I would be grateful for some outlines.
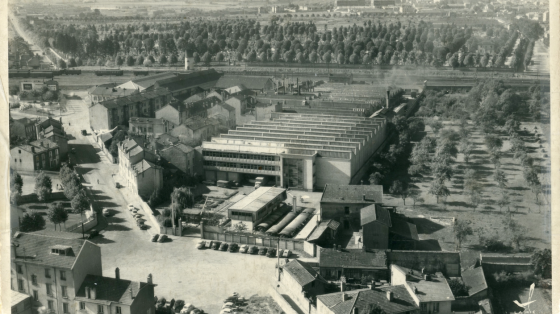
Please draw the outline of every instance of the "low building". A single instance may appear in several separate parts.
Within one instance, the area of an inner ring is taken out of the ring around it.
[[[208,109],[209,109],[221,103],[222,102],[220,98],[215,96],[211,96],[195,102],[184,103],[186,110],[187,115],[186,116],[187,120],[188,118],[197,117],[206,118],[208,114]],[[181,121],[184,122],[186,121]]]
[[[387,256],[389,265],[396,265],[407,268],[419,270],[424,269],[426,272],[431,273],[441,272],[447,277],[461,277],[461,258],[459,252],[433,251],[394,250],[387,251]]]
[[[340,223],[334,220],[328,219],[330,220],[325,220],[320,222],[311,233],[307,238],[307,242],[315,244],[321,247],[333,247],[333,246]]]
[[[287,293],[291,300],[295,302],[300,309],[307,313],[316,302],[316,296],[324,294],[327,283],[308,263],[294,259],[282,266],[280,273],[279,280],[283,290]]]
[[[33,301],[31,296],[17,291],[11,290],[11,299],[10,297],[11,305],[11,314],[31,314],[33,313],[32,309]]]
[[[321,209],[321,219],[333,219],[339,221],[342,225],[344,229],[358,231],[361,226],[361,210],[365,207],[376,204],[381,205],[383,201],[383,187],[380,185],[346,185],[326,184],[320,201]]]
[[[115,278],[106,277],[98,275],[87,275],[78,290],[75,299],[78,304],[79,312],[94,313],[139,314],[155,314],[154,291],[154,286],[151,273],[147,278],[147,282],[141,282],[126,280],[120,278],[120,271],[117,267],[115,270]]]
[[[227,104],[235,109],[235,125],[242,125],[244,120],[243,119],[248,110],[247,108],[252,104],[256,103],[255,102],[254,98],[250,97],[246,95],[236,95],[227,99],[224,103]]]
[[[236,125],[236,109],[228,104],[226,103],[222,103],[207,109],[207,116],[210,118],[214,118],[220,121],[221,125],[225,126],[228,128],[234,128]]]
[[[58,170],[60,167],[60,154],[58,144],[47,139],[42,139],[14,147],[10,151],[10,156],[12,159],[10,166],[15,170],[32,172],[30,171],[49,170]]]
[[[88,97],[91,104],[96,104],[100,102],[121,97],[124,97],[139,93],[138,89],[117,88],[117,83],[110,83],[106,84],[97,85],[89,89],[88,90]]]
[[[362,229],[362,237],[363,247],[367,249],[389,249],[389,231],[392,227],[391,214],[387,209],[375,204],[373,204],[360,209],[360,221]]]
[[[143,135],[151,137],[156,137],[162,134],[170,132],[176,125],[172,122],[169,121],[162,118],[149,118],[137,117],[133,117],[129,119],[129,133],[139,135]]]
[[[413,297],[404,285],[398,285],[396,286],[389,286],[370,289],[363,289],[348,291],[344,291],[317,296],[317,314],[367,314],[374,308],[379,308],[383,313],[390,314],[419,314],[421,313]]]
[[[167,133],[164,133],[152,139],[151,148],[159,151],[169,147],[177,144],[180,142],[179,138],[171,135]]]
[[[59,88],[57,87],[59,86],[58,82],[53,80],[48,80],[50,81],[46,81],[44,84],[49,90],[54,91],[58,91]]]
[[[247,230],[253,230],[255,226],[259,224],[264,218],[274,211],[278,209],[280,205],[287,197],[285,189],[273,187],[260,187],[239,201],[228,208],[228,216],[231,220],[232,225],[242,223],[247,226]],[[218,180],[231,180],[235,178],[218,178]]]
[[[10,131],[10,137],[13,138],[28,139],[33,140],[37,139],[36,125],[36,121],[28,118],[22,118],[18,119],[11,120]]]
[[[89,241],[66,236],[62,232],[59,237],[28,233],[16,232],[12,238],[11,253],[11,289],[31,296],[34,314],[40,306],[53,313],[65,313],[74,314],[79,312],[75,304],[77,292],[87,275],[102,275],[101,247]]]
[[[183,173],[189,175],[194,175],[193,165],[194,167],[194,157],[195,153],[193,148],[184,144],[180,143],[175,145],[168,147],[160,151],[159,155],[160,154],[163,160],[164,167],[171,167],[175,168],[179,170]]]
[[[134,139],[130,138],[120,143],[118,151],[119,172],[126,182],[126,186],[135,193],[144,197],[150,197],[153,192],[163,186],[163,172],[161,167],[154,164],[159,158],[156,154],[144,148],[144,142],[138,138]]]
[[[39,133],[39,139],[47,139],[57,144],[59,148],[59,152],[61,160],[65,160],[68,156],[69,149],[68,148],[68,138],[65,134],[63,130],[57,128],[50,126]]]
[[[263,93],[275,90],[275,83],[271,77],[256,76],[234,75],[226,75],[221,77],[216,83],[214,87],[218,89],[225,89],[236,86],[243,85],[247,89],[257,92]]]
[[[468,269],[462,272],[461,277],[466,287],[467,285],[469,299],[477,302],[485,299],[489,297],[489,289],[482,267],[475,267],[477,268]]]
[[[181,142],[186,143],[199,143],[202,141],[207,140],[216,135],[219,134],[219,128],[221,124],[217,119],[211,118],[202,118],[198,116],[194,116],[186,120],[184,123],[170,131],[170,134],[174,136],[179,138]]]
[[[490,275],[495,273],[499,273],[503,271],[507,273],[518,273],[528,271],[533,271],[534,266],[531,260],[531,254],[523,253],[508,254],[506,253],[480,253],[480,263],[485,273]]]
[[[29,80],[25,81],[22,81],[20,84],[20,90],[22,91],[26,91],[41,90],[44,86],[45,88],[44,81],[40,80],[39,80]]]
[[[389,280],[389,275],[386,252],[383,250],[372,250],[368,251],[360,250],[339,250],[332,248],[321,248],[319,251],[319,267],[321,276],[326,279],[335,281],[340,280],[361,280],[362,276],[371,277],[374,281]]]

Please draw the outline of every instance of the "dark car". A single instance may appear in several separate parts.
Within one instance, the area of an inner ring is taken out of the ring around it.
[[[81,130],[81,134],[85,136],[87,135],[87,131],[85,130]]]
[[[248,253],[251,254],[257,254],[258,252],[258,247],[254,246],[253,246],[249,248]]]
[[[213,243],[212,248],[214,250],[218,250],[220,248],[221,242],[217,241]]]
[[[95,230],[96,231],[93,231],[89,234],[88,239],[91,239],[99,235],[99,231]]]
[[[224,243],[226,242],[222,243],[219,249],[221,251],[227,251],[229,245],[227,244],[229,243]]]
[[[276,253],[276,249],[274,248],[270,248],[266,254],[267,257],[275,257]]]
[[[234,252],[239,248],[238,244],[234,243],[233,243],[229,245],[229,252]]]
[[[159,238],[159,234],[154,234],[151,239],[152,242],[157,242],[158,238]]]
[[[200,241],[197,245],[197,249],[204,249],[206,246],[206,242],[204,241]]]
[[[263,255],[263,256],[267,254],[268,249],[266,247],[262,247],[264,248],[259,249],[258,253],[259,255]]]

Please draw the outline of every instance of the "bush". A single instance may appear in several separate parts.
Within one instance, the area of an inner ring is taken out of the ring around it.
[[[448,283],[452,292],[455,297],[460,296],[468,296],[468,288],[461,280],[457,279],[452,279],[448,281]]]
[[[493,274],[490,279],[490,284],[495,287],[498,288],[526,287],[539,280],[539,278],[529,271],[515,274],[509,274],[504,271]]]

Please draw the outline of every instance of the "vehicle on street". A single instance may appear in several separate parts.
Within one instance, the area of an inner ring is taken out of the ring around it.
[[[81,130],[81,134],[85,136],[87,135],[87,131],[85,130]]]
[[[204,248],[211,249],[214,242],[211,240],[206,242],[206,247]]]
[[[121,186],[119,182],[116,182],[115,185],[115,186],[118,190]]]
[[[249,249],[248,253],[251,254],[257,254],[258,250],[258,247],[257,246],[253,246]]]
[[[259,249],[258,254],[260,255],[264,255],[262,256],[266,255],[266,254],[268,250],[266,247],[262,247],[264,248]]]
[[[88,239],[91,239],[99,235],[99,231],[95,230],[93,231],[89,234]]]
[[[159,237],[159,239],[157,240],[159,243],[163,243],[164,242],[168,239],[167,235],[163,234],[162,233]]]
[[[153,242],[157,242],[158,238],[159,238],[159,234],[156,234],[152,236],[151,241]]]
[[[212,248],[214,250],[218,250],[220,248],[221,242],[217,241],[213,243]]]
[[[233,313],[233,310],[228,308],[224,309],[222,309],[220,313],[221,314],[229,313]]]
[[[247,253],[249,248],[247,245],[243,245],[239,248],[239,252],[242,253]]]
[[[234,252],[239,248],[238,244],[235,243],[231,243],[229,246],[229,252]]]
[[[135,210],[135,206],[133,204],[129,204],[128,207],[128,208],[130,211]]]
[[[225,242],[223,243],[222,243],[219,249],[221,251],[227,251],[229,245],[227,245],[229,244]]]
[[[109,211],[111,210],[106,208],[102,210],[102,212],[103,216],[107,217],[110,216],[111,212]]]
[[[222,309],[229,308],[231,308],[235,306],[236,305],[232,302],[226,302],[222,307]]]
[[[206,241],[199,241],[197,245],[197,248],[200,249],[204,249],[206,246]]]
[[[282,256],[284,258],[288,258],[290,257],[292,252],[289,250],[284,250]]]
[[[276,255],[276,250],[275,248],[272,248],[268,249],[268,250],[266,254],[267,257],[275,257]]]

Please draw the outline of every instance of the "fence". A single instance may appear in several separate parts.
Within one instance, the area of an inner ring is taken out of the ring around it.
[[[82,224],[83,222],[83,230],[84,232],[89,230],[95,226],[97,225],[97,213],[94,212],[90,217],[85,220],[85,221],[77,223],[67,227],[65,227],[65,231],[68,232],[82,232]]]

